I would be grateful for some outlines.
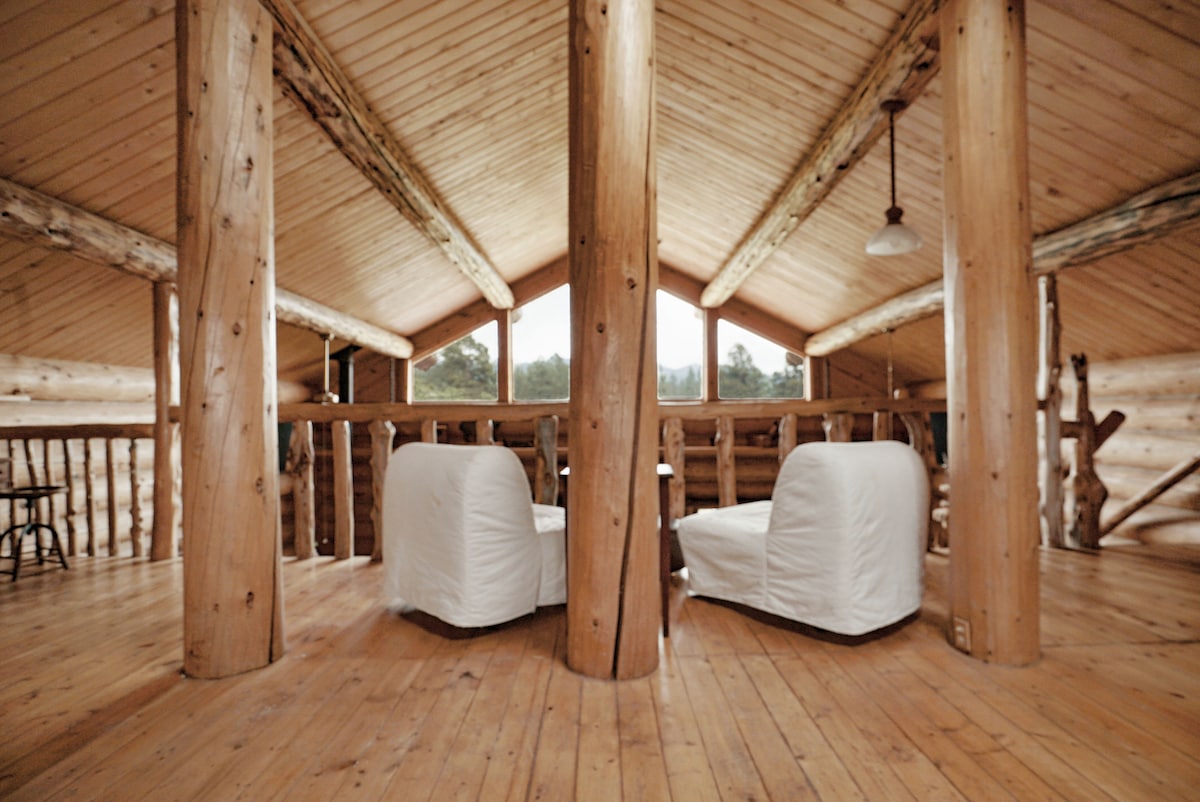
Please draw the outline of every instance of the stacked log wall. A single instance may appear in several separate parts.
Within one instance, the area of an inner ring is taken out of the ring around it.
[[[1096,420],[1101,420],[1113,409],[1125,413],[1125,423],[1095,452],[1096,471],[1110,492],[1101,514],[1102,523],[1131,498],[1147,488],[1172,467],[1200,452],[1200,351],[1091,364],[1089,368],[1089,391]],[[1189,476],[1117,527],[1111,535],[1149,542],[1200,542],[1200,471]],[[1068,376],[1063,379],[1064,409],[1073,409],[1075,381]]]
[[[115,500],[117,515],[116,540],[120,556],[132,555],[131,529],[132,487],[130,475],[130,439],[113,438]],[[96,555],[107,556],[110,533],[108,484],[104,439],[93,438],[89,441],[91,451],[90,478],[94,509],[93,541]],[[47,483],[44,439],[30,438],[28,442],[31,461],[26,458],[25,439],[0,439],[0,457],[12,459],[12,484],[18,486]],[[69,439],[72,496],[78,552],[85,555],[88,539],[85,447],[83,439]],[[138,494],[140,505],[140,525],[147,549],[153,522],[153,490],[154,444],[151,438],[139,438],[137,442]],[[67,499],[65,494],[53,497],[53,518],[46,500],[39,502],[39,520],[50,523],[59,533],[65,549],[67,545]],[[52,484],[68,485],[62,439],[49,439]],[[25,520],[25,507],[16,503],[0,502],[0,531]]]

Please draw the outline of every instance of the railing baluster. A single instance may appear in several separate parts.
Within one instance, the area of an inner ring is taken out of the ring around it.
[[[130,512],[131,520],[130,536],[132,544],[132,553],[134,557],[144,557],[144,549],[140,492],[140,480],[137,462],[138,448],[136,438],[130,438],[129,450],[130,460],[130,468],[129,472],[131,492]]]
[[[718,485],[718,504],[722,507],[737,504],[736,469],[734,454],[734,419],[730,416],[722,416],[717,419],[717,429],[715,437]]]
[[[87,530],[87,539],[86,552],[88,556],[95,556],[97,552],[96,507],[95,492],[93,478],[93,461],[91,439],[84,438],[84,472],[85,494],[85,510]]]
[[[117,556],[119,552],[119,546],[117,538],[118,524],[118,509],[116,491],[116,470],[115,461],[114,438],[105,438],[105,463],[107,490],[108,547],[108,556]]]
[[[333,485],[335,522],[334,533],[334,557],[338,560],[348,559],[353,555],[354,535],[353,483],[352,477],[351,424],[347,421],[333,421],[332,426],[334,486]]]
[[[671,522],[684,516],[686,509],[685,456],[685,435],[682,420],[678,418],[668,418],[663,425],[664,462],[672,467],[673,475],[669,482],[669,499],[668,514]]]
[[[64,482],[66,486],[65,513],[68,556],[72,557],[76,556],[78,547],[77,516],[78,512],[76,507],[74,469],[71,456],[70,441],[64,438],[61,442],[63,451],[64,473]]]
[[[382,532],[383,518],[383,498],[386,473],[392,452],[395,427],[389,420],[375,420],[369,426],[372,445],[371,459],[372,477],[372,502],[371,515],[373,527],[373,545],[371,562],[380,562],[383,558],[383,536]]]
[[[535,501],[542,504],[557,505],[559,490],[558,453],[558,442],[559,420],[556,415],[538,417],[535,422],[534,436],[535,458],[534,478],[535,482]]]

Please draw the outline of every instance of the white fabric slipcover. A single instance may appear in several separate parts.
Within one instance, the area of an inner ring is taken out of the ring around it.
[[[686,516],[679,522],[679,539],[687,563],[691,590],[696,594],[732,601],[840,634],[861,635],[899,620],[920,609],[929,497],[927,470],[914,449],[895,441],[842,443],[809,442],[794,449],[782,466],[770,500],[741,504]]]
[[[385,479],[383,518],[385,593],[390,606],[410,605],[457,627],[488,627],[532,612],[539,605],[565,603],[565,514],[561,508],[532,504],[530,486],[518,457],[505,447],[409,443],[394,451]]]

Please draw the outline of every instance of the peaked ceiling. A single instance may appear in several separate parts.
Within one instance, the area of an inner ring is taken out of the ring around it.
[[[337,64],[490,263],[510,285],[564,255],[567,241],[567,3],[563,0],[297,0],[296,8]],[[909,8],[910,0],[658,0],[657,8],[659,238],[660,260],[703,284],[712,280],[786,185],[858,86]],[[175,73],[173,0],[6,0],[0,4],[0,176],[171,243],[174,239]],[[1200,169],[1200,3],[1139,0],[1031,0],[1027,5],[1031,192],[1035,236],[1083,220],[1144,190]],[[342,155],[307,114],[278,90],[274,109],[277,285],[381,327],[411,336],[479,298],[481,292]],[[867,257],[862,247],[888,206],[887,139],[872,147],[816,209],[740,288],[736,296],[807,332],[818,331],[941,276],[941,85],[936,75],[896,124],[898,201],[926,246],[908,257]],[[151,291],[146,282],[19,239],[0,237],[0,353],[136,366],[151,365]],[[1066,351],[1086,350],[1093,360],[1200,349],[1200,232],[1194,227],[1067,272],[1059,279]],[[940,316],[862,342],[854,349],[881,362],[893,351],[898,382],[940,378],[945,370]],[[279,333],[279,368],[286,378],[313,378],[322,350],[318,335],[283,325]]]

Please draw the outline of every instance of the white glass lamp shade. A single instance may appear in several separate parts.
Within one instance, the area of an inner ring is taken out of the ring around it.
[[[902,210],[897,207],[893,207],[887,210],[888,223],[871,237],[866,246],[866,253],[871,255],[884,256],[900,255],[910,253],[920,248],[923,240],[917,231],[901,223]]]

